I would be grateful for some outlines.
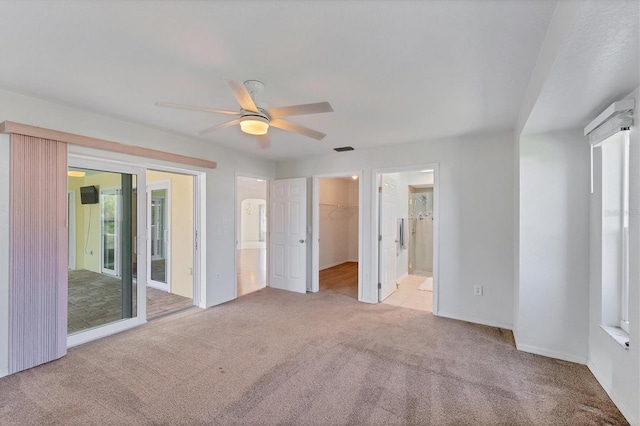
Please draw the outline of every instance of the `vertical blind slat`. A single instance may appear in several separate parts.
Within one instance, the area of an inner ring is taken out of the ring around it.
[[[66,354],[67,318],[67,287],[68,243],[66,223],[67,205],[67,148],[65,143],[12,133],[11,137],[10,218],[10,284],[9,288],[10,330],[10,372],[14,373],[61,357]]]

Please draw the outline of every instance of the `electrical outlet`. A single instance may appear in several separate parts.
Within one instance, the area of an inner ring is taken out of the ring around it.
[[[477,296],[482,296],[483,294],[483,287],[479,285],[475,285],[473,288],[473,294]]]
[[[189,275],[193,275],[193,270],[190,266],[187,270],[187,274]]]

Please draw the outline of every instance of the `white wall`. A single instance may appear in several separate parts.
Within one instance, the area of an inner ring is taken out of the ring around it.
[[[630,347],[626,350],[600,327],[602,320],[602,219],[603,213],[600,208],[600,187],[601,183],[600,150],[594,149],[594,194],[591,198],[591,246],[590,261],[591,267],[589,291],[588,348],[588,366],[622,412],[632,424],[640,424],[640,260],[640,196],[640,132],[637,127],[640,122],[640,87],[628,96],[636,99],[636,106],[634,118],[635,125],[631,128],[630,139],[630,203],[629,219],[630,237],[629,326]]]
[[[202,303],[208,307],[233,299],[235,295],[234,244],[235,202],[235,171],[271,177],[275,174],[275,162],[249,156],[245,154],[193,139],[182,137],[156,129],[126,122],[89,112],[7,91],[0,89],[0,121],[12,121],[45,128],[88,136],[217,161],[219,166],[216,170],[192,169],[206,171],[206,285],[206,299]],[[1,279],[0,284],[0,360],[0,373],[7,368],[6,338],[2,334],[8,327],[8,312],[3,295],[7,292],[8,279]],[[8,209],[8,181],[4,165],[0,174],[0,218]],[[114,153],[101,153],[105,158],[120,159],[132,159],[144,164],[186,167],[158,161],[150,161]],[[0,245],[8,233],[8,221],[0,220]],[[0,271],[8,261],[8,250],[0,250]],[[94,153],[97,151],[74,147],[69,147],[76,153]],[[6,156],[2,155],[0,166],[6,162]]]
[[[523,137],[520,141],[520,198],[519,291],[517,327],[515,332],[518,349],[568,360],[585,363],[587,356],[587,346],[589,259],[589,231],[590,151],[581,129]]]
[[[358,186],[357,181],[348,181],[342,178],[321,178],[319,182],[319,191],[320,213],[319,221],[320,231],[319,256],[319,270],[326,269],[350,261],[358,261],[358,208]]]
[[[467,136],[362,150],[278,163],[277,178],[302,177],[323,174],[349,172],[355,169],[363,170],[363,207],[365,214],[363,224],[363,301],[377,303],[377,274],[372,268],[373,257],[372,226],[372,202],[374,170],[387,167],[439,163],[440,191],[440,269],[439,314],[511,329],[513,308],[513,172],[513,135],[510,131],[492,134]],[[484,285],[484,297],[473,296],[473,284]]]
[[[358,262],[358,254],[359,236],[358,232],[359,228],[359,217],[358,213],[359,199],[359,184],[358,180],[350,180],[348,183],[348,189],[347,204],[354,207],[351,210],[351,214],[348,219],[348,261],[353,262]]]

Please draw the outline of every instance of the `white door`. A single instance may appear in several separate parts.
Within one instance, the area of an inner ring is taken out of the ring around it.
[[[307,183],[305,178],[297,178],[271,181],[270,192],[270,216],[269,220],[270,230],[270,287],[302,293],[306,293],[306,267],[307,251],[306,247],[307,217],[306,211],[307,203],[306,193]]]
[[[397,240],[396,205],[396,190],[397,184],[395,180],[387,175],[382,175],[381,180],[380,200],[379,231],[380,238],[379,247],[379,276],[380,284],[379,301],[383,301],[396,290],[396,272]]]
[[[120,277],[120,241],[121,211],[121,189],[111,189],[100,190],[101,246],[101,273]]]
[[[150,183],[147,187],[147,221],[148,225],[147,270],[147,285],[154,288],[168,292],[170,291],[170,268],[171,264],[170,255],[171,251],[170,240],[171,231],[170,226],[171,221],[170,202],[170,183],[168,181]]]

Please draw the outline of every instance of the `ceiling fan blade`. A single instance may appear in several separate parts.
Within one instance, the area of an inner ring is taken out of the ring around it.
[[[310,129],[287,121],[280,119],[272,119],[269,124],[274,127],[284,130],[289,131],[296,133],[315,139],[320,140],[324,138],[326,134],[321,132]]]
[[[240,119],[236,119],[216,125],[203,130],[197,133],[197,135],[203,135],[212,132],[212,131],[232,126],[240,123]]]
[[[241,115],[240,112],[224,110],[210,108],[190,105],[186,105],[166,102],[156,102],[156,105],[160,107],[179,109],[199,111],[206,112],[223,114],[232,115]]]
[[[268,134],[263,134],[265,135],[260,135],[256,136],[258,143],[259,146],[264,149],[267,148],[269,148],[271,146],[270,141]]]
[[[333,112],[333,109],[328,102],[320,102],[318,103],[306,104],[291,106],[271,108],[267,109],[266,111],[272,119],[290,116],[299,115],[315,114],[318,113]]]
[[[243,84],[233,80],[227,80],[227,83],[231,90],[234,96],[242,108],[246,110],[254,112],[258,112],[258,109],[254,102],[249,93]]]

